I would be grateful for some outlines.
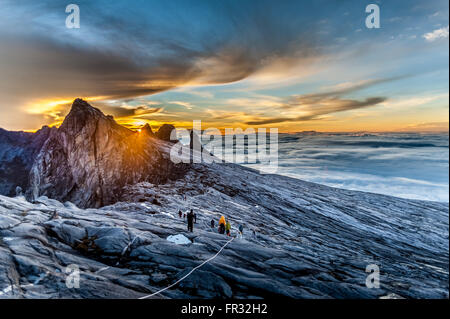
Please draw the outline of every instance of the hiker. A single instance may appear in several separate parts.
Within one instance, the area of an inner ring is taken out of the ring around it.
[[[193,228],[194,214],[192,210],[187,214],[188,230],[188,232],[193,232]]]
[[[210,225],[211,223],[211,228],[214,228],[215,226],[215,222],[212,218]]]
[[[183,214],[181,210],[179,210],[179,218],[182,218],[183,216]]]
[[[227,220],[226,225],[226,232],[227,236],[230,236],[231,226],[230,222],[228,221],[230,220]]]
[[[226,223],[225,221],[225,217],[222,215],[219,221],[219,226],[218,230],[220,234],[224,234],[225,232],[225,227]]]
[[[239,237],[242,238],[243,236],[243,226],[244,225],[240,224],[238,230],[239,228]]]
[[[197,215],[198,214],[194,213],[194,223],[197,223]]]

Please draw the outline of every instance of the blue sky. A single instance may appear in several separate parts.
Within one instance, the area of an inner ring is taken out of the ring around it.
[[[200,119],[207,127],[278,127],[280,131],[290,132],[315,129],[321,131],[448,131],[448,1],[222,1],[76,1],[81,13],[80,29],[65,28],[67,1],[20,1],[0,0],[0,73],[2,77],[0,88],[0,128],[34,130],[45,124],[60,124],[74,97],[84,97],[107,113],[115,116],[120,123],[134,128],[149,122],[153,127],[168,122],[181,126],[189,126],[193,119]],[[365,6],[371,3],[380,5],[381,29],[367,29]]]

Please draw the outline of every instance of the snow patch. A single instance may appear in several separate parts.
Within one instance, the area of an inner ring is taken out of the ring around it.
[[[175,217],[173,216],[172,215],[172,214],[164,212],[160,212],[160,214],[173,218]]]
[[[167,237],[167,240],[174,243],[178,245],[182,245],[191,244],[191,242],[188,238],[181,234],[177,234],[179,235],[172,235]]]

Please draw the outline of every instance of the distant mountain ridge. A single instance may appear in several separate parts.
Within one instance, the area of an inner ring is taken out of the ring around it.
[[[59,128],[45,127],[34,133],[0,131],[0,194],[13,196],[17,185],[21,187],[29,198],[36,198],[43,195],[63,201],[70,201],[81,207],[99,207],[116,202],[120,198],[123,186],[144,181],[155,183],[160,183],[183,176],[187,168],[186,164],[173,164],[169,157],[170,144],[157,136],[166,137],[168,127],[164,125],[164,134],[154,134],[149,126],[138,132],[132,131],[116,123],[112,116],[108,116],[81,99],[75,99],[69,113]]]
[[[20,132],[11,132],[0,128],[0,194],[11,196],[15,194],[15,189],[18,186],[25,190],[29,185],[29,173],[36,158],[43,145],[50,135],[52,131],[57,129],[46,126],[34,133]]]

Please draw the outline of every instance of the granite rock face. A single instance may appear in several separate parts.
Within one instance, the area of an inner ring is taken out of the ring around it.
[[[0,196],[0,298],[139,298],[167,287],[216,254],[230,238],[210,227],[210,221],[225,215],[231,222],[231,235],[236,236],[240,223],[244,226],[243,238],[236,238],[215,258],[174,287],[159,294],[155,298],[257,298],[276,297],[299,298],[416,298],[449,298],[448,204],[410,200],[375,194],[336,189],[281,176],[269,176],[232,164],[212,164],[207,166],[195,164],[183,178],[157,185],[146,182],[126,186],[120,202],[98,209],[80,209],[70,202],[62,203],[41,196],[32,204],[23,197],[12,198]],[[66,286],[66,267],[76,265],[80,271],[80,289],[71,289]],[[366,286],[368,264],[380,268],[380,287],[371,289]],[[185,212],[192,208],[198,217],[192,233],[187,232],[186,219],[178,217],[178,210]],[[168,239],[179,234],[192,242],[178,245]]]
[[[143,181],[159,183],[182,176],[187,169],[186,165],[175,165],[170,161],[168,144],[156,138],[149,126],[145,126],[140,133],[132,131],[116,123],[111,116],[107,116],[81,99],[76,99],[69,114],[59,128],[44,128],[34,134],[1,132],[0,141],[6,144],[0,153],[2,169],[0,173],[2,194],[12,195],[16,185],[25,190],[28,198],[34,199],[43,195],[63,201],[70,201],[81,207],[99,207],[113,203],[119,199],[125,185]]]

